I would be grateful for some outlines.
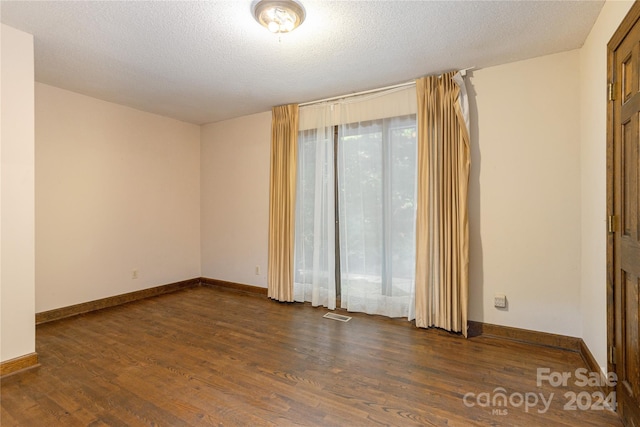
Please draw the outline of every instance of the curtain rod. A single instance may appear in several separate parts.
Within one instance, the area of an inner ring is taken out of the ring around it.
[[[307,102],[298,104],[300,108],[301,107],[330,101],[347,98],[355,96],[361,95],[383,91],[403,87],[408,86],[415,85],[415,81],[406,82],[394,85],[363,91],[353,93],[349,94],[331,97],[314,101]]]
[[[384,91],[408,86],[415,85],[415,80],[406,82],[402,83],[374,89],[357,92],[349,94],[331,97],[318,100],[301,103],[299,104],[299,108],[300,107],[327,102],[335,100],[343,99],[355,96],[362,95]],[[458,71],[463,75],[461,76],[466,77],[466,72],[475,69],[475,65],[474,67],[469,67]]]

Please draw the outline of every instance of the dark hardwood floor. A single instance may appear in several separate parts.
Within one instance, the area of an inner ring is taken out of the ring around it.
[[[169,426],[202,425],[234,426],[291,425],[332,426],[418,425],[435,426],[507,425],[530,426],[622,426],[615,413],[606,410],[584,409],[588,398],[597,404],[597,388],[575,386],[574,369],[585,366],[578,353],[487,337],[463,338],[436,330],[421,330],[404,320],[357,314],[347,323],[321,318],[328,310],[301,304],[281,304],[256,295],[206,287],[198,287],[37,326],[37,351],[42,366],[1,380],[1,426],[131,426],[146,425]],[[549,368],[551,372],[572,372],[567,386],[553,387],[546,381],[538,388],[536,383],[537,368]],[[542,401],[525,410],[519,395],[533,403],[533,393],[551,403],[547,411]],[[502,391],[508,398],[506,407],[489,404]],[[576,410],[566,410],[572,392],[579,396]]]

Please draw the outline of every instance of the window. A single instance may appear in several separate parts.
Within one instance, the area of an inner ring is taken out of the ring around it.
[[[408,304],[412,301],[415,269],[415,236],[416,160],[417,153],[415,116],[407,116],[338,127],[338,196],[340,272],[338,286],[341,291],[342,307],[352,311],[358,311],[395,317],[408,317]]]
[[[299,134],[298,149],[294,290],[294,299],[334,308],[338,299],[341,307],[350,310],[397,317],[411,317],[414,309],[416,170],[417,158],[415,113],[357,121],[348,120],[354,117],[347,105],[339,109],[327,107],[317,121],[320,125],[314,128],[301,130]],[[407,99],[415,105],[415,98],[408,94]]]

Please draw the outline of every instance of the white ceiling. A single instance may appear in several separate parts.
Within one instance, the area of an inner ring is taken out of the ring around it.
[[[151,112],[198,124],[212,122],[268,110],[275,105],[307,101],[400,83],[425,75],[474,66],[480,68],[578,48],[582,45],[605,1],[347,1],[301,0],[307,12],[306,22],[294,32],[279,37],[268,32],[253,20],[251,0],[146,2],[132,1],[4,1],[0,3],[1,22],[35,35],[35,69],[37,81]]]

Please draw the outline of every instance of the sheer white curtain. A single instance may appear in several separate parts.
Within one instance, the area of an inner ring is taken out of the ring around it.
[[[310,301],[314,304],[335,308],[335,275],[338,268],[341,307],[348,310],[413,319],[415,314],[415,249],[416,169],[417,155],[415,114],[417,109],[415,87],[408,87],[300,108],[299,148],[294,292],[296,301]],[[339,265],[335,265],[335,214],[334,173],[337,173]],[[334,133],[337,128],[337,152],[334,153]]]
[[[383,119],[340,126],[338,148],[339,228],[340,245],[342,306],[348,310],[397,317],[412,317],[414,310],[416,160],[416,129],[415,116],[405,116],[401,118]]]
[[[294,300],[300,302],[309,301],[314,306],[322,305],[335,310],[336,302],[335,257],[335,236],[334,147],[333,128],[331,124],[331,110],[322,105],[306,107],[306,123],[298,135],[298,164],[296,206],[294,276]]]

